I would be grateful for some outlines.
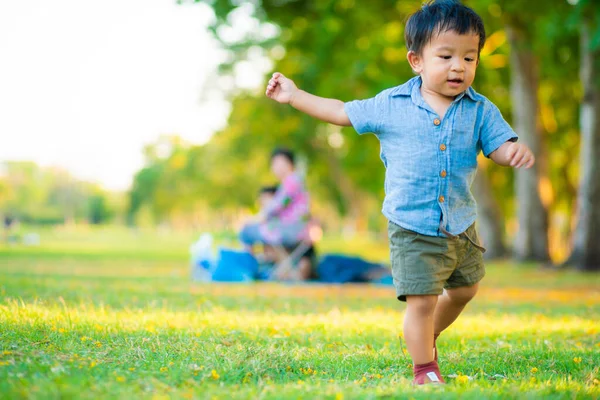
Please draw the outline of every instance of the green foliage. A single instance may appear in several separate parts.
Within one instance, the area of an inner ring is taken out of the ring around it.
[[[147,166],[137,177],[131,200],[131,212],[135,214],[139,203],[146,203],[158,220],[194,207],[204,206],[217,208],[252,207],[257,187],[274,182],[268,171],[268,155],[274,146],[287,146],[299,152],[307,164],[307,183],[315,203],[321,210],[328,209],[327,217],[348,216],[375,229],[381,228],[383,219],[372,217],[371,209],[383,199],[384,168],[379,159],[379,144],[374,136],[358,136],[351,128],[337,129],[318,122],[290,108],[266,99],[261,88],[256,92],[235,90],[231,92],[232,110],[227,126],[204,147],[189,146],[178,149],[187,160],[186,168],[169,169],[164,160],[150,160]],[[220,69],[222,75],[234,74],[237,63],[258,55],[271,61],[273,68],[293,78],[299,87],[322,96],[348,100],[371,97],[383,89],[403,83],[413,75],[405,59],[406,51],[403,38],[405,18],[420,6],[421,0],[395,2],[378,0],[366,3],[353,0],[297,1],[267,0],[261,1],[189,0],[180,3],[205,3],[213,9],[215,16],[211,30],[228,54]],[[504,27],[510,25],[519,30],[521,45],[535,52],[539,81],[540,116],[543,150],[538,159],[543,175],[540,185],[543,201],[549,208],[552,221],[567,221],[552,229],[558,229],[564,242],[569,235],[570,225],[568,221],[573,213],[579,173],[576,160],[579,153],[579,108],[582,92],[579,82],[579,20],[599,15],[600,8],[593,0],[580,0],[575,6],[564,0],[551,0],[540,7],[538,3],[524,0],[472,0],[464,1],[484,18],[488,35],[474,87],[498,105],[507,120],[511,121],[509,48]],[[504,215],[510,220],[515,214],[513,175],[511,171],[482,160],[482,170],[489,178]],[[168,188],[172,204],[159,191],[160,187]],[[246,34],[236,37],[230,33],[237,30]],[[596,37],[600,38],[600,24],[596,24]],[[243,25],[254,26],[245,31]]]
[[[117,211],[109,193],[101,189],[98,185],[78,180],[65,171],[57,168],[43,168],[32,162],[6,162],[1,166],[0,181],[0,212],[16,218],[25,223],[38,224],[53,224],[78,221],[89,221],[93,223],[103,223],[107,222],[116,215]]]

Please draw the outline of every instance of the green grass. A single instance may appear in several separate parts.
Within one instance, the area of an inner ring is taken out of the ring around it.
[[[410,383],[410,362],[399,337],[404,306],[394,299],[392,288],[367,285],[338,286],[269,284],[236,285],[194,284],[188,280],[187,247],[194,236],[187,234],[136,232],[114,229],[42,231],[42,246],[36,248],[0,247],[0,398],[259,398],[264,399],[435,398],[600,398],[600,276],[547,270],[504,263],[490,265],[480,293],[459,320],[439,340],[441,368],[449,384],[443,387],[414,388]],[[386,243],[351,243],[330,239],[323,241],[324,250],[338,250],[347,247],[376,259],[385,259]]]

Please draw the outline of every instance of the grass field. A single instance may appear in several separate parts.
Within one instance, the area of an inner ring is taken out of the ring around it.
[[[449,384],[443,387],[413,387],[410,383],[411,368],[400,334],[403,308],[389,287],[264,284],[242,285],[207,285],[190,283],[186,249],[192,238],[184,234],[134,232],[113,228],[101,230],[59,230],[42,232],[42,245],[34,248],[0,246],[0,398],[257,398],[264,399],[437,398],[517,398],[600,398],[600,276],[541,270],[533,266],[518,266],[507,263],[490,264],[480,293],[458,322],[440,337],[439,344],[441,369]],[[354,252],[380,259],[386,257],[386,243],[348,243],[326,239],[324,250],[352,248]]]

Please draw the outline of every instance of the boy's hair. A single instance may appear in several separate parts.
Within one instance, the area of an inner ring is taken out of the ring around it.
[[[290,150],[286,148],[275,148],[271,154],[270,160],[272,161],[274,158],[278,156],[282,156],[286,158],[291,164],[293,167],[295,164],[295,158],[294,153]]]
[[[457,0],[434,0],[428,2],[422,6],[422,8],[410,16],[406,24],[405,31],[405,39],[408,50],[420,54],[426,45],[434,36],[447,31],[453,31],[459,34],[475,34],[479,35],[479,42],[478,55],[484,45],[486,38],[485,30],[482,18],[470,8],[462,4]]]
[[[265,186],[260,189],[259,194],[270,194],[274,195],[277,192],[278,186],[274,185],[272,186]]]

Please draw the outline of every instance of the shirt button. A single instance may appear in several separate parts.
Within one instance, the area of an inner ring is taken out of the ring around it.
[[[439,147],[441,151],[445,151],[447,147],[446,146],[445,144],[441,144],[440,147]]]
[[[444,170],[443,169],[440,173],[440,175],[443,179],[444,178],[447,176],[447,172]]]
[[[434,119],[433,123],[435,124],[433,125],[439,126],[441,123],[440,119],[436,118],[437,119]]]
[[[439,201],[440,203],[444,203],[445,201],[445,197],[443,196],[439,196]]]

